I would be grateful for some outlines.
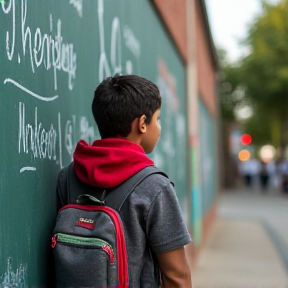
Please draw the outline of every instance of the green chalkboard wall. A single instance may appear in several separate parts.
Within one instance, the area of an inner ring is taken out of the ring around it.
[[[151,156],[159,167],[168,173],[176,185],[179,198],[184,213],[186,190],[186,131],[185,98],[185,69],[177,51],[156,11],[151,0],[44,0],[7,0],[0,3],[0,126],[1,132],[0,151],[1,155],[0,176],[0,287],[48,287],[53,285],[52,267],[49,263],[50,239],[56,211],[56,197],[55,192],[57,175],[61,168],[71,161],[76,143],[81,138],[91,142],[99,137],[90,109],[94,90],[102,79],[117,72],[124,74],[133,73],[143,76],[158,84],[163,97],[162,118],[162,138]]]
[[[216,137],[215,132],[215,122],[213,118],[212,118],[203,102],[199,99],[198,105],[199,117],[198,121],[200,134],[199,135],[200,146],[199,149],[199,157],[201,162],[200,171],[200,182],[202,201],[202,205],[201,209],[203,214],[203,218],[210,208],[215,201],[217,183],[215,166],[216,160],[216,156],[215,141]]]

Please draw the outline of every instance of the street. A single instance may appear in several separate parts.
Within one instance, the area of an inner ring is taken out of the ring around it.
[[[198,258],[197,263],[192,276],[194,288],[288,288],[288,197],[276,191],[271,189],[263,194],[259,189],[251,190],[242,188],[240,189],[222,192],[219,196],[218,203],[218,217],[213,225],[207,240],[204,244]]]

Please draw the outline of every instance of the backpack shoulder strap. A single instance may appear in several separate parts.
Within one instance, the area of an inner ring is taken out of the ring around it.
[[[59,191],[60,196],[64,205],[68,204],[72,204],[76,203],[77,198],[82,194],[86,194],[93,190],[94,189],[95,191],[95,187],[93,187],[80,181],[77,176],[74,169],[74,164],[72,161],[70,164],[62,168],[61,175],[62,173],[61,182],[61,189]]]
[[[70,165],[67,166],[63,167],[59,173],[58,177],[57,186],[57,191],[59,200],[60,200],[58,204],[61,205],[57,208],[60,208],[66,205],[71,203],[68,201],[68,195],[67,191],[68,189],[67,187],[68,183],[67,178],[68,180],[68,170]]]
[[[154,166],[147,166],[113,189],[108,191],[107,195],[105,199],[106,205],[118,211],[120,211],[124,203],[129,196],[133,191],[144,179],[153,174],[160,174],[167,178],[169,177],[163,172],[159,169]],[[86,184],[79,180],[75,172],[73,162],[67,166],[63,168],[63,173],[65,174],[66,182],[67,191],[61,192],[66,194],[61,196],[66,200],[65,203],[76,203],[77,198],[82,194],[89,194],[89,191],[93,192],[96,188],[90,185]]]
[[[163,172],[154,166],[148,166],[146,167],[135,174],[128,179],[112,190],[110,191],[105,199],[108,206],[113,208],[118,211],[120,211],[124,203],[129,196],[134,190],[144,179],[153,174],[160,174],[167,178],[169,177]]]

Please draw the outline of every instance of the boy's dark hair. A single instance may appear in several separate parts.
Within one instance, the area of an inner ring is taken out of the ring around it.
[[[92,106],[93,115],[96,122],[102,139],[107,138],[113,138],[119,136],[126,137],[131,131],[131,125],[134,119],[146,115],[146,124],[149,124],[155,111],[161,107],[161,97],[157,86],[145,78],[135,75],[124,75],[122,76],[117,76],[109,77],[102,81],[96,89],[94,95]]]

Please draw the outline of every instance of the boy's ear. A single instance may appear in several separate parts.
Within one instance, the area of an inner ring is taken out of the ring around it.
[[[139,132],[142,134],[146,133],[146,117],[147,116],[143,115],[139,118],[138,126]]]

